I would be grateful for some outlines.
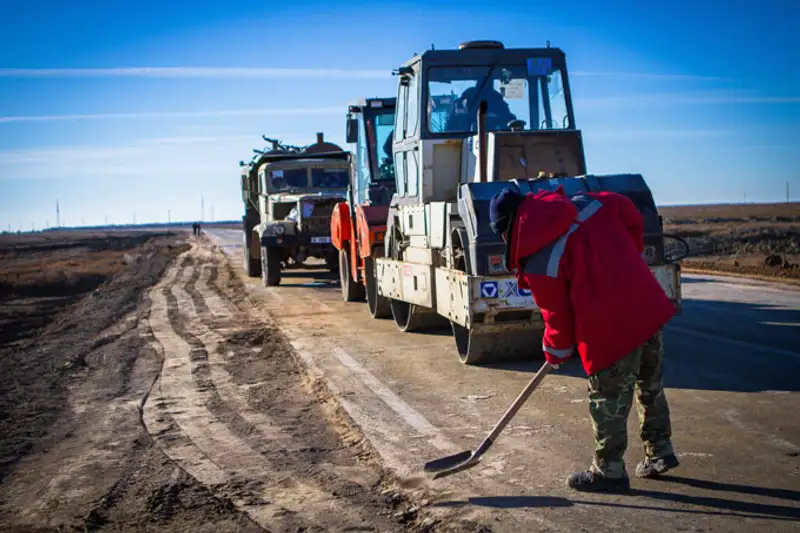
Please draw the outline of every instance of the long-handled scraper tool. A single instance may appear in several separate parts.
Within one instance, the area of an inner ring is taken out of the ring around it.
[[[477,465],[499,435],[532,393],[539,385],[544,378],[553,368],[549,363],[545,362],[540,369],[526,386],[480,445],[473,451],[468,450],[449,456],[431,461],[424,465],[424,472],[433,473],[433,480],[457,473]]]

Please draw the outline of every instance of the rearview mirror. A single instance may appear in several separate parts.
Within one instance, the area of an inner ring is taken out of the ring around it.
[[[349,118],[348,117],[346,125],[346,143],[357,143],[358,139],[358,123],[357,119]]]

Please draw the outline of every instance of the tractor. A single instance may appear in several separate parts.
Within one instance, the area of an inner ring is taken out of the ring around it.
[[[367,300],[370,315],[374,318],[387,318],[391,316],[388,299],[378,295],[373,273],[373,258],[383,256],[383,242],[389,202],[395,190],[395,179],[391,148],[395,111],[395,97],[387,98],[364,98],[349,104],[346,122],[346,139],[354,155],[346,201],[336,205],[331,221],[331,234],[333,243],[339,252],[339,273],[343,299],[348,302]]]
[[[388,299],[391,313],[400,331],[409,332],[446,327],[452,328],[459,360],[466,364],[483,364],[522,357],[541,357],[542,317],[529,292],[518,288],[515,275],[505,268],[503,239],[490,230],[488,210],[491,197],[505,187],[515,188],[522,194],[561,187],[571,196],[582,192],[613,191],[630,197],[645,219],[645,259],[668,296],[680,311],[681,294],[679,265],[665,261],[663,226],[651,192],[642,175],[632,173],[597,175],[587,173],[582,134],[576,125],[565,54],[559,47],[507,48],[499,41],[468,41],[453,49],[432,49],[411,58],[394,71],[398,81],[392,148],[396,188],[388,206],[383,256],[374,258],[374,275],[378,296]]]

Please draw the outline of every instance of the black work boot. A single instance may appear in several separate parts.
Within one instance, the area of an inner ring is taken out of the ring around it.
[[[620,478],[609,478],[602,475],[591,470],[573,473],[567,480],[567,485],[571,488],[579,491],[592,492],[601,492],[620,493],[627,492],[630,488],[630,481],[627,475]]]
[[[674,453],[660,458],[655,458],[647,457],[638,464],[635,472],[638,478],[650,478],[655,477],[679,466],[679,462]]]

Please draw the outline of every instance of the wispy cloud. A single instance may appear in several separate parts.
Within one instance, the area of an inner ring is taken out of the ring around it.
[[[199,175],[239,173],[238,160],[252,156],[252,148],[262,148],[265,144],[260,133],[247,135],[191,136],[153,137],[134,139],[119,145],[73,145],[49,146],[0,150],[0,179],[83,178],[124,177],[142,179],[157,177],[189,177]],[[294,140],[302,144],[315,141],[308,136],[296,133],[277,133],[272,136],[285,140]],[[58,161],[57,170],[53,172],[52,161]]]
[[[586,109],[637,107],[669,105],[698,104],[791,104],[800,103],[800,96],[766,96],[735,94],[711,94],[701,95],[690,93],[659,93],[655,94],[638,94],[592,97],[575,97],[575,107]]]
[[[254,133],[252,134],[226,135],[208,136],[186,136],[166,137],[148,138],[135,141],[130,144],[139,145],[168,145],[191,144],[208,144],[227,143],[244,141],[253,142],[256,144],[266,143],[262,140],[261,133]],[[280,139],[303,138],[303,134],[293,133],[277,133],[272,136]]]
[[[722,104],[727,103],[746,104],[750,103],[759,104],[781,104],[800,103],[800,96],[718,96],[714,97],[686,97],[678,99],[679,103]]]
[[[231,67],[114,67],[112,68],[64,68],[40,69],[0,68],[0,77],[29,78],[104,77],[171,78],[255,79],[253,78],[284,79],[312,78],[319,79],[382,79],[391,77],[391,69],[295,69],[291,68]]]
[[[243,140],[238,142],[211,142],[203,144],[201,149],[190,143],[138,143],[116,146],[76,146],[48,147],[37,149],[24,149],[0,152],[0,181],[6,179],[25,180],[48,179],[91,179],[124,178],[132,180],[181,179],[199,176],[237,174],[239,161],[255,143]],[[57,169],[48,165],[48,161],[58,161]]]
[[[635,138],[637,139],[646,138],[685,139],[708,138],[730,136],[739,133],[739,130],[727,129],[622,129],[620,130],[594,130],[591,135],[591,140],[617,140],[623,138]]]
[[[214,117],[239,116],[312,114],[329,114],[342,113],[342,109],[346,109],[346,105],[338,106],[311,108],[284,108],[262,109],[226,110],[190,111],[182,112],[163,111],[155,112],[115,113],[80,114],[0,116],[0,123],[46,121],[91,120],[116,119],[168,118]]]
[[[0,77],[52,78],[79,77],[126,77],[149,78],[196,78],[251,79],[255,78],[282,79],[314,78],[319,79],[384,79],[391,76],[392,68],[380,69],[312,69],[253,67],[194,67],[179,66],[175,67],[120,67],[96,68],[0,68]],[[735,81],[731,78],[701,75],[637,72],[584,71],[578,70],[569,72],[571,76],[582,77],[613,77],[672,80]]]
[[[712,76],[681,74],[668,74],[637,72],[602,72],[582,71],[570,71],[568,75],[578,77],[604,77],[627,78],[653,79],[668,80],[685,80],[708,81],[737,81],[733,78]]]
[[[66,161],[85,161],[103,159],[116,159],[158,150],[162,147],[189,145],[213,145],[218,147],[224,145],[231,145],[240,146],[244,143],[249,145],[260,146],[265,144],[260,133],[253,133],[248,135],[190,136],[152,137],[132,140],[124,145],[110,146],[83,145],[38,147],[7,150],[0,150],[0,165],[6,165],[16,164],[23,165],[40,163],[47,160],[59,160],[62,164]],[[273,136],[282,139],[298,139],[307,137],[301,134],[293,133],[278,133]]]

